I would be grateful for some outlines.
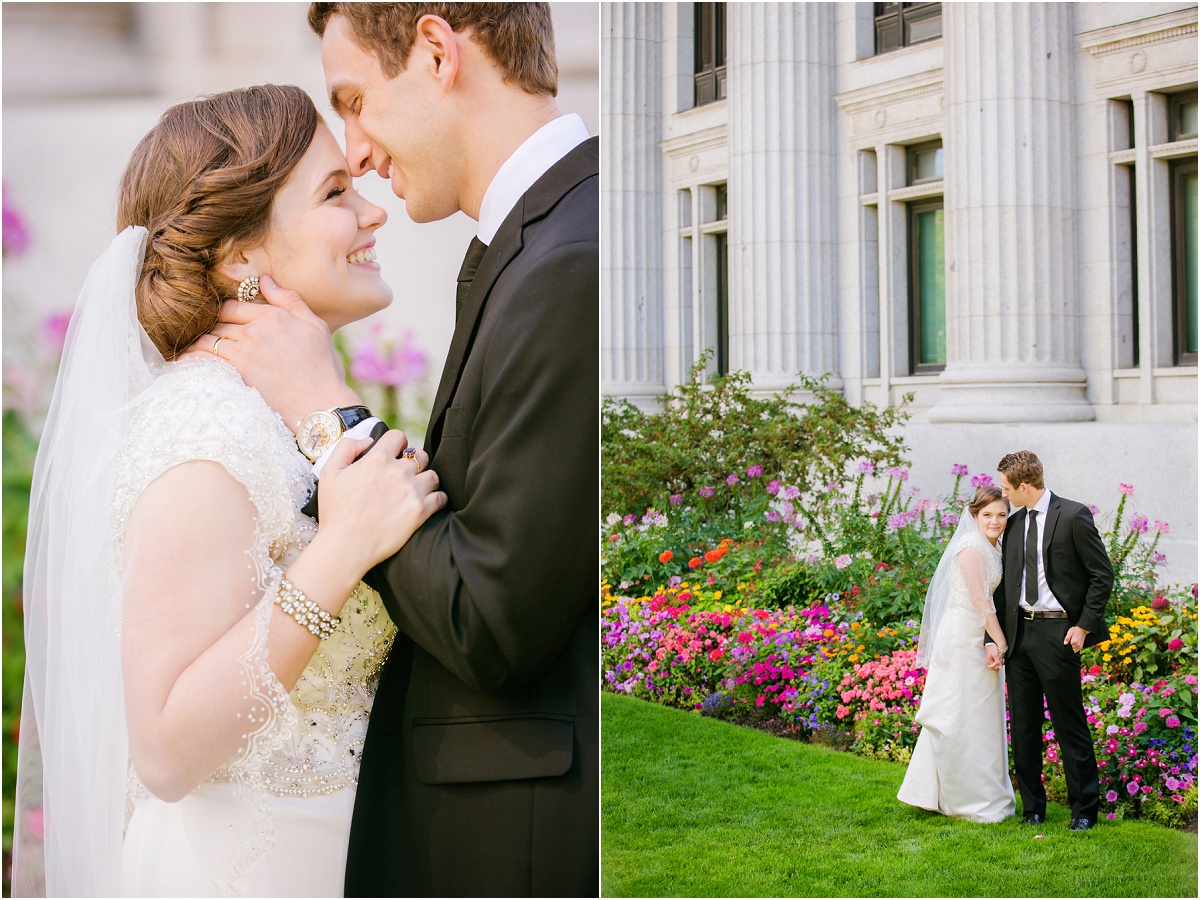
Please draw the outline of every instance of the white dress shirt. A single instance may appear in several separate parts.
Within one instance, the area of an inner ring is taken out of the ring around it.
[[[480,241],[490,245],[498,229],[524,193],[555,164],[590,136],[579,114],[568,114],[549,122],[524,141],[496,172],[481,201],[477,235]]]
[[[544,125],[522,143],[497,171],[481,200],[477,237],[485,244],[490,244],[501,225],[525,192],[554,165],[590,136],[579,114],[566,114]],[[371,417],[349,429],[342,437],[367,439],[379,418]],[[335,443],[329,446],[313,465],[317,478]]]
[[[1037,568],[1038,582],[1037,588],[1038,600],[1032,611],[1063,611],[1063,607],[1059,603],[1048,586],[1043,556],[1043,550],[1046,531],[1046,521],[1051,495],[1050,490],[1045,490],[1039,500],[1027,513],[1024,524],[1023,546],[1027,545],[1027,538],[1030,521],[1029,511],[1037,512],[1038,532],[1037,552],[1038,562]],[[1024,568],[1022,568],[1020,603],[1023,609],[1031,610],[1026,601]]]

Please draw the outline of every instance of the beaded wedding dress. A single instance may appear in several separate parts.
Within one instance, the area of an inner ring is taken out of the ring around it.
[[[1015,798],[1009,777],[1003,675],[988,668],[983,643],[985,617],[995,609],[991,598],[1001,579],[1001,551],[987,540],[966,509],[959,528],[946,551],[930,587],[922,629],[919,663],[928,668],[925,687],[916,721],[922,728],[897,798],[905,803],[978,822],[997,822],[1015,813]]]
[[[170,804],[151,796],[131,770],[124,852],[125,885],[128,896],[196,896],[239,893],[254,896],[340,896],[359,761],[375,687],[394,632],[377,594],[361,582],[342,610],[342,625],[323,641],[289,696],[270,671],[266,651],[267,627],[280,578],[315,534],[315,522],[299,511],[315,486],[312,470],[283,423],[254,390],[246,386],[232,366],[214,357],[170,363],[132,417],[129,439],[117,461],[114,496],[114,563],[122,558],[126,525],[134,503],[145,487],[170,467],[197,459],[220,463],[248,492],[257,514],[255,545],[247,550],[260,586],[258,639],[242,657],[248,691],[256,697],[256,726],[239,755],[181,801]]]
[[[378,677],[395,633],[376,593],[360,583],[343,608],[340,627],[323,640],[289,693],[273,672],[268,651],[271,628],[292,626],[272,611],[282,577],[316,533],[316,523],[300,511],[316,482],[285,424],[227,363],[214,356],[165,362],[138,322],[133,287],[141,268],[147,229],[132,226],[119,234],[93,267],[75,308],[33,474],[24,580],[26,667],[20,726],[12,871],[13,896],[340,896],[359,761]],[[204,720],[238,743],[224,763],[212,764],[230,740],[205,748],[202,738],[175,747],[173,761],[195,752],[195,769],[215,771],[179,801],[166,803],[144,788],[131,764],[125,697],[142,685],[125,683],[122,646],[125,561],[137,556],[201,574],[187,620],[221,635],[220,665],[203,671],[226,679]],[[212,504],[211,521],[198,519],[188,559],[162,561],[154,542],[162,517],[137,515],[137,498],[160,477],[186,487],[197,471],[205,474],[191,485],[221,483],[243,493],[239,510],[224,517],[225,501]],[[207,590],[216,571],[231,572],[229,590]]]

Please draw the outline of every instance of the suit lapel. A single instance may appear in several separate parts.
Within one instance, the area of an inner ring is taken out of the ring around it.
[[[475,337],[486,300],[496,280],[522,249],[524,228],[548,214],[565,194],[581,182],[597,175],[599,166],[598,138],[593,137],[581,143],[553,166],[523,195],[501,225],[483,257],[457,319],[446,361],[435,398],[427,430],[426,451],[432,455],[439,441],[445,411],[452,398]]]
[[[1023,508],[1011,518],[1009,526],[1012,530],[1011,538],[1014,545],[1012,553],[1006,553],[1006,567],[1005,576],[1006,588],[1005,592],[1008,600],[1013,604],[1019,603],[1021,583],[1025,560],[1024,537],[1024,524],[1027,511]]]
[[[1058,522],[1060,511],[1060,504],[1057,495],[1052,495],[1048,507],[1044,529],[1041,540],[1042,546],[1042,563],[1046,576],[1048,585],[1050,580],[1049,557],[1049,549],[1054,531]]]

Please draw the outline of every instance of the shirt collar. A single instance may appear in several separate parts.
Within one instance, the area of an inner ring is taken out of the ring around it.
[[[490,244],[505,219],[525,192],[556,163],[590,136],[579,114],[567,114],[547,123],[522,143],[497,171],[485,193],[480,206],[477,237],[485,244]]]
[[[1051,497],[1051,493],[1048,489],[1043,492],[1042,496],[1032,509],[1037,512],[1041,521],[1045,521]]]

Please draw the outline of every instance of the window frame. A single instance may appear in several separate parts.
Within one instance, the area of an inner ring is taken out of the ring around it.
[[[695,2],[694,11],[693,108],[727,99],[726,70],[726,2]],[[708,34],[704,33],[706,17],[709,23]]]
[[[874,25],[874,54],[878,55],[940,39],[943,35],[941,29],[937,34],[915,41],[911,39],[912,24],[935,18],[941,19],[942,13],[942,3],[916,3],[912,2],[882,3],[873,3]],[[882,46],[881,35],[882,29],[893,28],[897,43]]]
[[[942,372],[947,363],[926,363],[920,361],[921,331],[921,306],[920,285],[918,216],[924,213],[941,210],[944,217],[945,203],[944,195],[912,201],[906,204],[908,235],[908,272],[909,374],[914,375],[933,375]],[[943,347],[943,357],[947,348]]]
[[[1184,185],[1187,174],[1195,175],[1197,171],[1197,157],[1186,158],[1170,161],[1170,183],[1172,270],[1172,321],[1174,361],[1177,366],[1197,366],[1198,353],[1187,348],[1187,321],[1189,314],[1186,295],[1187,257],[1188,249],[1193,255],[1198,251],[1194,243],[1188,248],[1184,218]]]

